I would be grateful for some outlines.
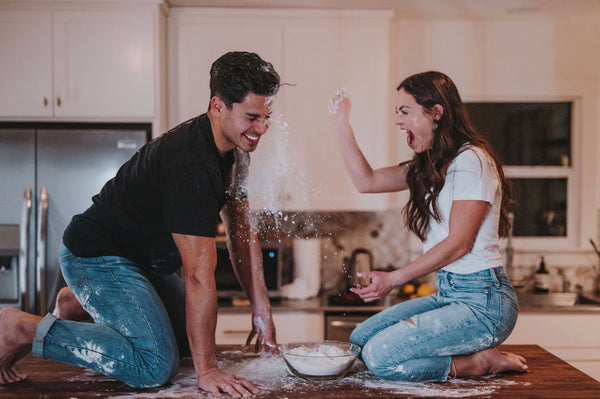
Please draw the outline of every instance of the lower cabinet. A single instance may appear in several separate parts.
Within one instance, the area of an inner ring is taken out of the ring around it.
[[[592,313],[537,313],[520,313],[515,329],[505,344],[537,344],[600,382],[600,335],[598,331],[600,324],[600,314]]]
[[[324,338],[324,317],[322,312],[290,311],[278,312],[280,311],[273,311],[273,316],[276,329],[277,339],[278,343],[299,342],[321,340]],[[251,329],[251,312],[249,311],[229,312],[219,312],[217,321],[216,334],[216,344],[224,345],[231,344],[244,344]]]

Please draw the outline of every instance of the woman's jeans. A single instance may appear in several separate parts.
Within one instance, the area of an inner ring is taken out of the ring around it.
[[[452,356],[475,353],[499,345],[509,336],[516,322],[518,310],[515,292],[502,268],[498,267],[469,274],[452,273],[441,270],[436,272],[438,290],[435,294],[400,303],[377,314],[357,326],[351,335],[350,341],[362,347],[362,357],[369,370],[375,375],[384,379],[402,381],[444,381],[449,377]]]
[[[32,351],[36,356],[91,369],[124,382],[133,387],[154,387],[163,385],[176,374],[179,364],[178,346],[168,313],[151,281],[135,263],[121,257],[107,256],[92,258],[78,258],[62,244],[60,262],[65,280],[78,300],[93,319],[94,323],[78,322],[58,319],[49,313],[38,325]]]

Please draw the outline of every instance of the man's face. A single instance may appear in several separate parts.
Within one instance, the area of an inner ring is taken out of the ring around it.
[[[219,113],[221,140],[216,139],[218,149],[225,152],[237,147],[247,152],[251,152],[255,150],[262,135],[265,134],[269,126],[269,121],[272,110],[272,97],[261,96],[250,92],[246,96],[241,103],[233,103],[231,109],[227,109],[223,102]]]

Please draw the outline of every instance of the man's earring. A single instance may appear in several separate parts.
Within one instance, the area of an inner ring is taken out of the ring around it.
[[[432,128],[434,131],[437,130],[438,126],[437,120],[434,120],[432,126]]]

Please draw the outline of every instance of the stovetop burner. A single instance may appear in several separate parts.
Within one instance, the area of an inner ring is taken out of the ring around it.
[[[367,303],[362,300],[359,295],[350,291],[346,291],[336,294],[332,294],[328,296],[328,303],[331,305],[346,306],[351,305],[355,306],[374,305],[371,303]]]

